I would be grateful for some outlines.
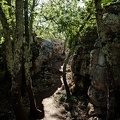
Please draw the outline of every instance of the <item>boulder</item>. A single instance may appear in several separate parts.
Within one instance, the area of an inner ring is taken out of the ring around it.
[[[102,107],[106,107],[106,101],[107,103],[106,96],[106,92],[105,92],[101,90],[99,90],[92,86],[90,86],[88,90],[88,96],[89,96],[91,100],[94,105]]]
[[[41,68],[43,64],[43,62],[46,62],[50,60],[52,56],[53,52],[53,43],[49,41],[45,40],[40,37],[37,36],[33,42],[32,47],[32,75],[34,75],[40,72],[41,70]]]
[[[46,40],[38,36],[37,35],[33,41],[32,46],[32,75],[34,75],[40,72],[41,70],[41,66],[42,68],[43,63],[46,63],[50,61],[52,57],[53,58],[57,58],[56,59],[60,57],[60,56],[63,52],[64,46],[64,42],[61,42],[61,40],[55,39],[55,40],[51,38],[51,40]]]

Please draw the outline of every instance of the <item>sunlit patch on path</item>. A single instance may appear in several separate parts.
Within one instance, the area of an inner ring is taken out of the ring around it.
[[[66,114],[64,107],[58,104],[55,100],[53,96],[52,96],[48,98],[45,98],[43,101],[43,102],[45,114],[45,118],[42,119],[44,120],[65,120],[66,119],[65,112]]]

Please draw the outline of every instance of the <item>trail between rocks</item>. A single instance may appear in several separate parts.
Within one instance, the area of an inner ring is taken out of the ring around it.
[[[58,94],[64,92],[62,91],[66,92],[63,90],[63,86],[62,77],[61,75],[61,79],[60,79],[62,83],[61,85],[62,86],[58,88],[54,93],[54,94],[49,97],[43,99],[42,103],[44,107],[44,109],[45,117],[41,120],[71,120],[70,117],[70,112],[66,111],[63,105],[59,103],[59,98],[58,100],[55,96],[57,95],[58,97]],[[62,69],[63,66],[61,66],[61,69]],[[61,71],[63,70],[59,70]]]
[[[65,110],[63,106],[57,105],[59,104],[55,101],[53,96],[50,97],[43,100],[44,107],[45,115],[46,116],[42,119],[45,120],[65,120],[65,115],[62,114],[65,114]]]

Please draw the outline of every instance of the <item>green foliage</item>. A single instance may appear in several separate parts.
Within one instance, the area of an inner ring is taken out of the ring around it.
[[[90,14],[90,13],[94,13],[94,8],[92,2],[92,0],[87,1],[85,0],[81,1],[75,0],[74,1],[68,0],[60,0],[62,1],[56,0],[53,0],[40,4],[40,6],[36,8],[36,15],[34,23],[34,28],[37,34],[43,37],[54,37],[61,38],[65,40],[68,40],[69,45],[67,46],[71,47],[73,42],[79,40],[80,36],[81,36],[86,32],[86,28],[89,26],[93,27],[93,23],[95,23],[95,19],[93,19],[89,20],[86,26],[85,25],[81,31],[79,31],[79,30],[81,26],[83,26],[85,18]],[[92,18],[94,18],[94,14],[92,16]],[[79,39],[78,37],[79,35]]]
[[[2,2],[2,8],[4,11],[6,17],[10,26],[9,26],[12,30],[15,26],[15,1],[11,0],[12,1],[8,0],[2,0],[1,4]]]
[[[34,18],[34,27],[33,29],[37,34],[46,39],[49,37],[50,38],[58,38],[63,39],[68,41],[68,47],[71,48],[73,44],[73,41],[80,41],[81,36],[82,36],[89,30],[86,28],[91,28],[96,25],[95,22],[94,10],[95,11],[93,4],[93,0],[50,0],[46,2],[40,3],[36,0],[35,1],[35,7],[34,11],[32,8],[33,2],[35,0],[30,0],[29,3],[29,15],[30,13],[29,19],[31,19],[31,14],[33,14]],[[2,8],[3,8],[9,24],[10,24],[10,28],[13,30],[15,26],[15,2],[16,1],[12,0],[11,1],[10,3],[9,0],[2,0]],[[86,25],[85,25],[81,31],[79,31],[79,29],[84,23],[86,16],[89,16],[87,15],[91,13],[92,13],[91,19],[87,21]],[[111,3],[111,0],[102,0],[102,5],[106,5]],[[1,29],[1,25],[0,27]]]
[[[33,29],[37,34],[38,35],[47,39],[48,37],[51,38],[58,38],[66,40],[68,40],[68,46],[71,48],[73,41],[78,40],[80,41],[80,37],[84,35],[87,31],[87,28],[95,26],[95,19],[94,12],[95,10],[93,4],[93,0],[49,0],[45,2],[40,3],[38,0],[30,0],[29,3],[29,20],[31,20],[31,15],[33,15],[34,20],[34,27]],[[11,29],[14,33],[15,23],[15,1],[13,0],[2,0],[1,3]],[[86,17],[90,13],[92,13],[91,19],[90,19],[81,31],[79,31],[79,29],[84,23],[84,21]],[[106,5],[116,0],[102,0],[102,5]],[[33,8],[33,2],[35,2],[35,9],[31,9]],[[1,30],[1,25],[0,28]],[[78,37],[79,35],[79,39]]]
[[[116,2],[118,0],[102,0],[102,6],[108,5],[112,2]]]

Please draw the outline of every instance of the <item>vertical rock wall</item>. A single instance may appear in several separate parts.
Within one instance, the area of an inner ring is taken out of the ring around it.
[[[85,44],[82,45],[82,46],[74,56],[73,58],[72,65],[73,79],[75,82],[77,77],[77,81],[81,81],[84,77],[86,80],[85,75],[87,74],[89,75],[88,80],[92,80],[87,93],[92,102],[94,106],[101,110],[102,116],[104,116],[104,119],[111,120],[117,119],[120,118],[120,91],[120,2],[115,2],[117,3],[113,3],[108,6],[104,7],[103,12],[103,24],[104,28],[102,32],[104,33],[101,39],[95,42],[94,47],[89,47],[91,43],[89,40],[90,37],[86,37],[89,43]],[[85,64],[88,63],[85,61],[88,61],[89,65]],[[90,56],[86,57],[85,56],[89,54],[89,55]],[[76,86],[79,87],[78,84],[76,83]],[[89,66],[89,71],[87,71],[87,70]],[[89,81],[87,81],[88,83],[89,85]],[[84,86],[83,89],[85,89]]]
[[[80,95],[87,94],[87,90],[90,84],[89,71],[90,55],[89,57],[90,51],[95,47],[93,46],[96,39],[97,39],[97,35],[96,28],[92,29],[88,29],[90,30],[86,33],[86,35],[82,37],[81,44],[80,46],[76,51],[73,57],[72,61],[72,65],[71,65],[73,80],[75,85],[75,89],[73,90],[73,94],[75,94],[76,96],[76,94]]]
[[[91,51],[90,58],[90,63],[89,74],[91,78],[91,85],[88,90],[88,94],[94,105],[99,107],[101,108],[102,107],[107,109],[106,114],[106,119],[111,120],[117,119],[119,116],[119,112],[118,112],[120,105],[119,106],[120,103],[118,102],[120,99],[118,96],[120,96],[120,2],[116,2],[118,3],[115,3],[105,7],[103,11],[103,20],[104,28],[103,32],[105,33],[100,42],[99,40],[97,44],[97,46],[98,47]],[[101,42],[101,45],[98,44]]]

